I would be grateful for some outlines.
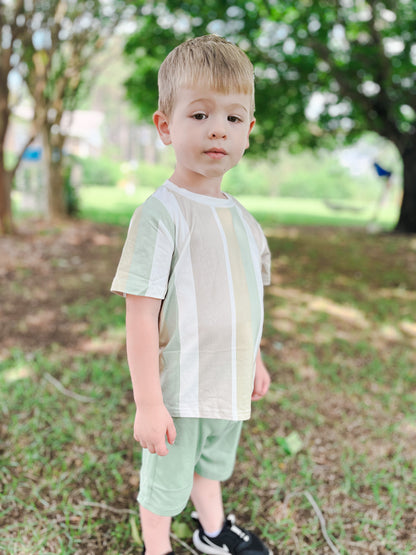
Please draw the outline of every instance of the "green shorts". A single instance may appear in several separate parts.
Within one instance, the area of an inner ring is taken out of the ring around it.
[[[140,487],[137,499],[142,506],[155,514],[162,516],[174,516],[182,512],[188,502],[193,484],[193,477],[195,472],[204,478],[220,481],[228,479],[232,474],[235,462],[237,448],[241,431],[242,422],[213,419],[185,418],[173,418],[177,434],[174,445],[168,445],[169,453],[164,457],[149,453],[148,449],[143,449],[140,477]]]

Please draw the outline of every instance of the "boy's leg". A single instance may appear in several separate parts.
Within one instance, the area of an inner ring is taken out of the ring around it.
[[[191,499],[198,514],[198,518],[204,530],[208,534],[214,534],[220,531],[223,527],[225,518],[224,513],[222,497],[221,485],[219,481],[207,479],[195,473],[194,476],[193,488],[191,494]]]
[[[193,540],[195,547],[204,554],[215,555],[230,555],[230,553],[237,553],[251,555],[271,555],[270,551],[256,535],[236,525],[235,518],[231,514],[225,521],[221,489],[221,481],[228,479],[232,474],[241,426],[241,422],[222,421],[218,420],[206,423],[210,430],[201,455],[196,466],[191,497],[196,509],[200,526],[194,533]],[[209,479],[205,476],[209,476],[216,479]]]
[[[171,517],[161,516],[154,514],[140,505],[140,514],[142,533],[144,543],[146,551],[146,555],[163,555],[171,552],[172,548],[170,540],[170,531]]]
[[[193,477],[198,436],[198,419],[176,418],[174,420],[177,433],[177,438],[174,445],[170,445],[168,455],[162,457],[151,453],[145,448],[142,453],[142,464],[140,474],[140,488],[137,500],[140,506],[140,514],[143,540],[146,550],[146,555],[163,555],[172,551],[170,540],[170,527],[172,516],[180,514],[188,502],[193,483]]]

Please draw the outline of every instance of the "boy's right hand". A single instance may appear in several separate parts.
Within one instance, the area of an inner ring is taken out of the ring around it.
[[[167,438],[168,443],[172,445],[176,437],[176,429],[172,418],[163,404],[136,408],[136,412],[134,424],[134,439],[139,442],[143,448],[147,448],[150,453],[164,456],[168,454],[165,438]]]

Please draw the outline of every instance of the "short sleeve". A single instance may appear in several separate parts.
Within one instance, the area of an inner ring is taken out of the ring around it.
[[[111,292],[124,296],[130,294],[164,299],[166,294],[174,248],[174,226],[170,215],[163,204],[154,197],[150,197],[145,203],[136,210],[131,220],[128,232],[116,273],[111,286]]]

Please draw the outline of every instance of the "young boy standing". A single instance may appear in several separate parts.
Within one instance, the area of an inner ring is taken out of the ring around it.
[[[232,517],[225,519],[220,484],[232,475],[242,422],[250,417],[251,401],[262,398],[269,388],[270,378],[261,358],[260,343],[263,321],[263,285],[269,284],[270,254],[265,237],[258,223],[233,197],[221,191],[222,178],[227,171],[238,163],[249,144],[249,135],[254,125],[254,79],[252,63],[238,47],[213,34],[186,41],[168,55],[159,70],[159,108],[153,119],[162,142],[173,147],[177,163],[172,177],[135,211],[111,291],[126,296],[127,353],[136,407],[134,436],[144,449],[138,498],[146,555],[163,555],[171,552],[170,533],[171,518],[184,510],[190,496],[197,512],[199,525],[193,539],[196,548],[206,554],[238,553],[250,555],[270,552],[255,535],[237,526]]]

